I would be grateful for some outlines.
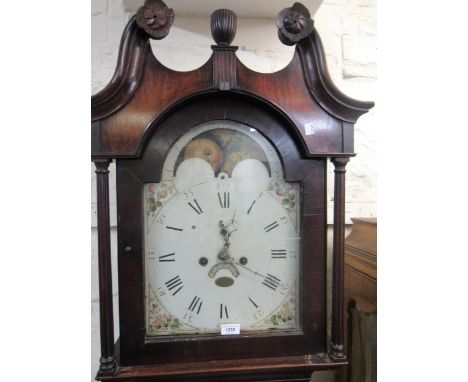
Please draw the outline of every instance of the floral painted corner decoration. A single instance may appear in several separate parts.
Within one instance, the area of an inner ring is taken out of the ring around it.
[[[291,326],[293,323],[295,319],[295,315],[293,310],[289,307],[288,303],[284,303],[278,311],[270,317],[270,322],[275,326]]]
[[[148,334],[152,335],[157,334],[173,334],[177,332],[180,328],[184,326],[178,319],[169,314],[159,301],[151,285],[149,285],[148,289],[149,293],[147,301],[148,301],[147,315],[148,327]]]
[[[148,217],[147,222],[147,231],[148,233],[157,217],[158,211],[162,206],[165,202],[175,195],[176,191],[174,185],[172,181],[164,181],[158,184],[154,183],[148,184],[147,189],[147,194],[145,206],[146,213]]]
[[[146,0],[143,6],[139,8],[136,14],[136,24],[142,29],[153,39],[160,40],[167,36],[174,21],[175,14],[173,9],[168,7],[162,0]]]
[[[297,203],[298,196],[299,190],[297,186],[291,183],[287,183],[282,180],[275,179],[271,179],[270,183],[267,189],[278,201],[285,208],[293,222],[293,224],[297,227],[298,216]]]
[[[293,45],[306,37],[313,32],[314,23],[307,8],[300,3],[294,3],[292,7],[283,9],[278,15],[276,23],[278,30],[278,36],[281,42],[287,45]]]

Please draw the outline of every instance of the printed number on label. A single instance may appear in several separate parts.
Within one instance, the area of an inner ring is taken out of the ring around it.
[[[221,327],[221,335],[236,335],[240,334],[240,324],[222,324]]]

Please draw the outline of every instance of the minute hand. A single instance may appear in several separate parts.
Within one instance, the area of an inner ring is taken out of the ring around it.
[[[247,267],[244,265],[243,265],[236,261],[234,261],[232,262],[239,266],[258,276],[263,277],[261,278],[265,279],[265,276],[253,270],[248,267]]]

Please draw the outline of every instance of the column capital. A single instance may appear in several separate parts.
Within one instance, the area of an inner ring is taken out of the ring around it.
[[[93,162],[94,163],[96,168],[95,171],[96,174],[101,173],[109,173],[108,167],[112,161],[111,159],[94,159]]]
[[[334,164],[335,168],[335,172],[344,172],[347,164],[349,162],[350,158],[348,157],[334,157],[336,158],[332,158],[331,161]]]

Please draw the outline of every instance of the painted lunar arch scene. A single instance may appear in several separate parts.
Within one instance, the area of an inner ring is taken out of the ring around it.
[[[270,175],[270,168],[267,157],[261,147],[249,136],[234,130],[223,128],[219,128],[204,132],[198,135],[186,145],[178,157],[175,168],[176,172],[180,163],[187,159],[194,158],[198,158],[203,159],[211,165],[216,177],[221,171],[231,176],[234,168],[240,161],[247,159],[255,159],[261,162],[267,169]]]
[[[288,330],[299,328],[299,273],[300,247],[299,226],[300,184],[284,182],[280,159],[269,142],[255,128],[228,121],[212,121],[193,128],[178,140],[169,151],[164,164],[162,182],[145,184],[145,221],[146,325],[147,336],[204,333],[219,333],[220,324],[241,323],[241,331]]]

